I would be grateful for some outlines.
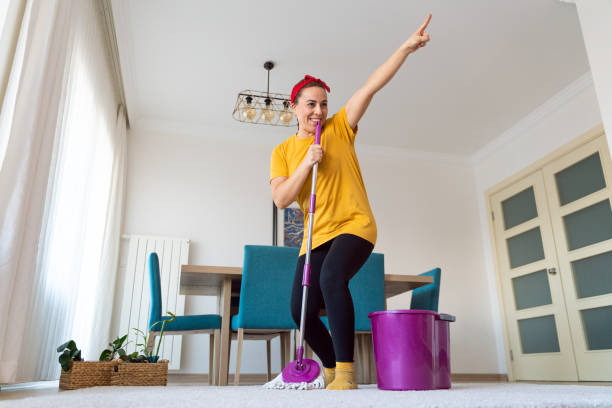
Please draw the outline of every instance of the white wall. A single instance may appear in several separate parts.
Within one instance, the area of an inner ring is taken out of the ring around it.
[[[439,311],[455,315],[457,319],[451,330],[451,366],[455,373],[499,373],[493,334],[493,324],[488,308],[490,301],[482,254],[482,247],[471,165],[466,159],[449,156],[403,152],[365,147],[358,149],[364,179],[379,229],[378,241],[375,250],[385,254],[385,272],[392,274],[417,274],[439,266],[442,271]],[[410,293],[390,299],[388,309],[407,309],[410,304]]]
[[[493,256],[488,227],[488,216],[485,195],[486,190],[508,178],[601,123],[601,117],[590,73],[587,73],[578,79],[538,108],[510,129],[473,156],[475,182],[485,265],[488,282],[488,291],[491,295],[491,307],[499,364],[504,373],[506,370],[501,314],[497,292]]]
[[[266,127],[241,126],[239,130],[205,127],[195,131],[150,124],[129,133],[128,187],[124,233],[166,235],[191,239],[190,264],[242,266],[242,249],[244,244],[271,244],[271,200],[268,183],[269,157],[272,147],[283,139]],[[453,371],[463,373],[500,373],[495,345],[492,315],[488,310],[490,301],[482,254],[482,244],[471,164],[465,159],[359,146],[358,152],[371,204],[378,223],[379,239],[375,251],[385,253],[387,274],[417,274],[437,266],[442,268],[440,310],[458,316],[451,333]],[[185,336],[183,343],[182,372],[206,373],[208,369],[208,336]],[[242,373],[265,373],[265,343],[253,341],[245,345]],[[187,296],[186,314],[215,313],[215,301],[211,297]],[[397,296],[388,303],[391,308],[409,308],[409,296]],[[280,370],[277,340],[273,345],[273,371]],[[233,346],[230,371],[234,366],[235,346]]]
[[[608,0],[574,0],[579,18],[590,67],[594,78],[594,84],[597,95],[603,123],[608,135],[608,145],[612,148],[611,140],[612,132],[612,74],[610,70],[612,63],[612,52],[610,52],[610,38],[612,38],[612,27],[609,22],[612,11],[612,3]]]

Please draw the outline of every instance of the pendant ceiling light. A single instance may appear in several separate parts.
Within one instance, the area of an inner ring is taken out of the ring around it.
[[[270,61],[266,61],[263,66],[267,71],[267,92],[260,91],[246,90],[242,91],[238,94],[235,106],[232,114],[235,119],[241,122],[256,124],[261,124],[277,126],[291,126],[296,124],[293,113],[290,108],[290,95],[285,94],[273,93],[269,92],[270,72],[274,67],[274,63]]]

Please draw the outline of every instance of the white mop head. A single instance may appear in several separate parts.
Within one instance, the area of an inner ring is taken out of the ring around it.
[[[275,378],[271,381],[263,385],[264,388],[271,389],[281,389],[304,390],[321,389],[325,389],[325,383],[322,371],[314,381],[310,382],[292,383],[284,382],[282,378],[282,372]]]

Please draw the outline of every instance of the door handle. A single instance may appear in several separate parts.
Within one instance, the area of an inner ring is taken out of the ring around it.
[[[557,273],[557,269],[553,267],[554,268],[548,268],[547,271],[550,275],[555,275]]]

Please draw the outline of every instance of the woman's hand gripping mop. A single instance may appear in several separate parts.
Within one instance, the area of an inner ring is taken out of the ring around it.
[[[283,369],[281,374],[271,381],[265,384],[264,387],[270,389],[297,389],[301,390],[320,389],[325,388],[324,378],[321,369],[315,360],[303,358],[304,350],[304,335],[306,328],[306,314],[308,291],[310,284],[310,263],[316,196],[316,186],[318,163],[315,163],[312,170],[312,182],[309,209],[309,218],[308,227],[307,246],[302,283],[303,289],[300,324],[300,335],[299,346],[297,349],[297,360],[292,362]],[[316,125],[315,139],[314,144],[320,144],[321,134],[321,121]]]

